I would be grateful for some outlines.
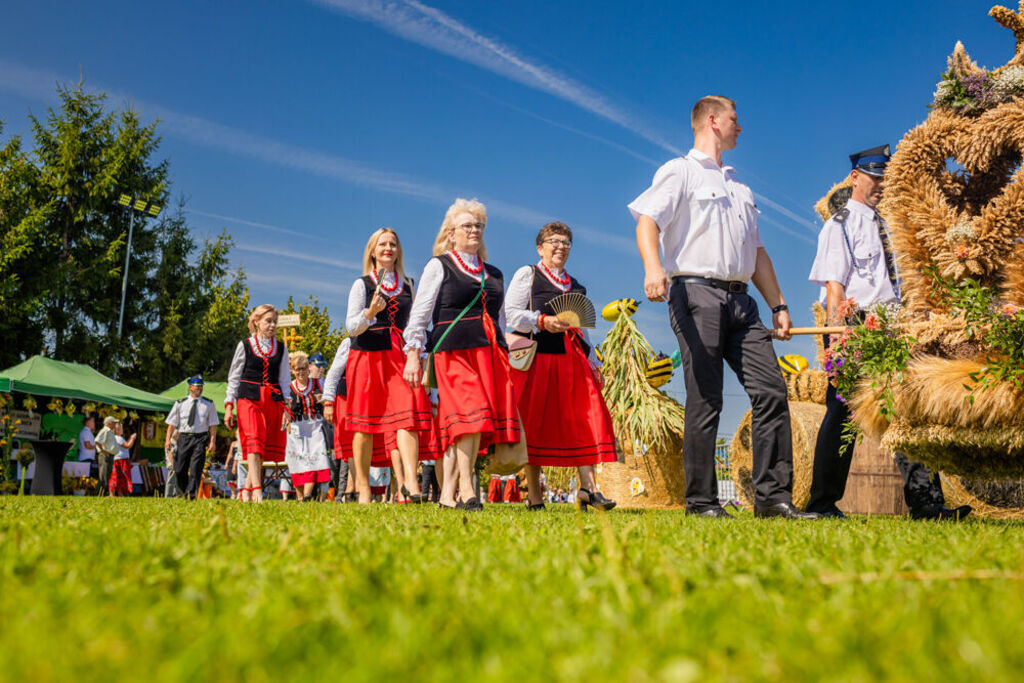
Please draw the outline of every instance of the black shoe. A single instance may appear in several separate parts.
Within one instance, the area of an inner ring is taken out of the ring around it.
[[[842,511],[836,508],[819,513],[817,513],[821,518],[826,519],[830,518],[835,519],[847,519],[847,517]]]
[[[920,520],[959,521],[964,519],[972,512],[973,508],[969,505],[962,505],[956,508],[951,509],[944,506],[935,505],[911,510],[911,519]]]
[[[533,504],[527,503],[527,510],[534,511],[538,511],[545,510],[545,504],[542,502],[537,504]]]
[[[466,511],[481,511],[485,508],[478,497],[474,497],[466,501],[457,503],[455,507]]]
[[[407,501],[414,504],[421,504],[426,499],[426,495],[421,493],[417,494],[412,494],[408,491],[407,487],[403,484],[400,489],[402,496],[406,498]]]
[[[455,505],[446,505],[440,502],[438,502],[438,507],[439,509],[450,510],[458,509],[459,505],[457,502]]]
[[[755,505],[754,510],[754,516],[760,518],[780,518],[794,520],[816,520],[821,518],[820,514],[812,512],[803,512],[789,502],[769,505]]]
[[[579,488],[577,495],[577,503],[581,510],[585,512],[588,506],[604,511],[612,510],[616,505],[616,502],[606,498],[600,491],[591,492],[590,490]],[[585,498],[580,495],[585,493]]]
[[[721,507],[717,506],[701,510],[691,509],[686,509],[685,514],[692,516],[698,516],[707,518],[728,519],[734,519],[733,515],[730,514]]]

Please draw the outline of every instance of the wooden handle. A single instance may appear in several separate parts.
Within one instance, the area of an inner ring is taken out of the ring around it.
[[[795,327],[790,329],[790,334],[795,336],[797,335],[840,334],[850,329],[845,326],[829,326],[827,327]],[[777,330],[770,331],[773,336],[777,336]]]

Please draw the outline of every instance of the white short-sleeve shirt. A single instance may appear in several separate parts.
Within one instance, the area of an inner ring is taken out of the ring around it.
[[[875,210],[851,198],[846,205],[848,214],[842,224],[833,217],[826,222],[819,236],[817,252],[808,280],[821,286],[820,299],[824,305],[826,298],[825,284],[831,280],[844,286],[846,298],[853,298],[859,308],[868,309],[880,304],[885,304],[898,301],[898,296],[889,278]],[[846,229],[846,238],[843,233],[844,224]]]
[[[627,206],[636,220],[645,214],[659,226],[662,257],[668,277],[686,275],[747,282],[755,272],[757,248],[764,246],[758,232],[757,211],[752,191],[737,178],[731,165],[719,166],[713,158],[693,148],[686,156],[671,160],[658,169],[650,187]]]
[[[95,438],[91,430],[84,425],[78,436],[78,457],[79,461],[92,461],[96,459]],[[92,445],[90,448],[87,443]]]

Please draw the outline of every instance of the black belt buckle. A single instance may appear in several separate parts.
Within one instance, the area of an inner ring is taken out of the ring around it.
[[[738,281],[727,281],[727,290],[731,293],[742,293],[746,291],[746,283]]]

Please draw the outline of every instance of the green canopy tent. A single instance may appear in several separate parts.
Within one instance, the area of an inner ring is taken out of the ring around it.
[[[163,412],[170,409],[174,401],[163,396],[136,389],[109,378],[90,367],[82,364],[59,361],[37,355],[19,364],[0,372],[0,389],[6,386],[6,390],[42,396],[96,401],[139,410]]]
[[[226,398],[227,386],[226,382],[207,381],[204,385],[203,396],[213,401],[219,416],[223,421],[224,413],[224,403]],[[162,392],[160,396],[165,397],[174,401],[188,396],[189,392],[187,380],[184,380]]]

